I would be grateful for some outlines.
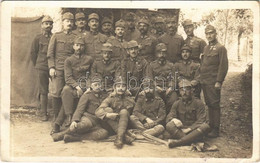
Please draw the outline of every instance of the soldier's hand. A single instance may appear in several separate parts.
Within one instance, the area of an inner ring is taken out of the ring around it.
[[[155,126],[157,124],[154,122],[150,122],[152,123],[145,123],[144,126],[146,129],[149,129]]]
[[[156,89],[158,92],[162,92],[163,90],[161,87],[157,86],[156,85]]]
[[[139,95],[143,95],[144,97],[145,93],[144,90],[143,92],[142,90],[139,94]]]
[[[215,85],[216,90],[217,89],[221,89],[222,84],[220,82],[216,82]]]
[[[107,113],[106,116],[106,118],[110,119],[115,120],[119,114],[117,113]]]
[[[73,131],[77,128],[77,122],[73,121],[70,126],[70,130]]]
[[[166,95],[167,95],[172,92],[172,88],[171,87],[166,90]]]
[[[52,77],[55,77],[56,75],[56,70],[53,68],[52,67],[49,71],[49,75]]]
[[[192,80],[191,83],[192,86],[196,86],[198,83],[198,81],[196,80]]]
[[[78,86],[76,87],[77,91],[77,94],[78,98],[82,96],[83,94],[83,93],[82,89]]]
[[[177,128],[179,128],[183,126],[182,122],[178,119],[176,118],[174,118],[170,121],[173,121]]]
[[[153,123],[155,121],[151,120],[153,119],[147,118],[145,119],[147,123]]]
[[[189,133],[191,130],[191,128],[187,128],[185,129],[181,129],[185,134]]]

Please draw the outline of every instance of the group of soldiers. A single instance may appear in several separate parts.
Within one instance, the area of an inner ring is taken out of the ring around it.
[[[40,118],[43,122],[48,120],[47,106],[48,102],[48,92],[52,97],[52,106],[54,113],[51,135],[54,141],[64,140],[64,142],[79,141],[85,139],[100,140],[116,134],[114,145],[120,149],[125,144],[131,144],[137,138],[128,129],[136,129],[142,133],[148,134],[163,139],[169,139],[169,147],[172,148],[177,146],[186,145],[202,139],[206,135],[210,137],[218,137],[220,122],[220,90],[228,69],[227,49],[218,42],[216,29],[211,25],[206,25],[205,32],[209,45],[202,39],[194,35],[194,23],[188,19],[184,21],[182,25],[187,36],[186,40],[181,36],[177,34],[178,22],[176,17],[164,19],[158,16],[155,23],[156,34],[149,33],[150,21],[143,17],[136,22],[133,12],[128,13],[113,26],[113,21],[105,16],[101,21],[98,14],[92,13],[87,16],[81,12],[74,14],[67,12],[62,15],[62,31],[52,34],[53,21],[50,16],[45,16],[42,20],[42,33],[36,36],[32,44],[31,58],[38,72],[40,108],[41,112]],[[205,121],[207,115],[205,105],[200,98],[202,88],[208,111],[209,122]],[[49,93],[49,77],[52,82],[52,89]],[[61,131],[61,126],[65,126],[65,129]],[[75,22],[76,29],[72,30]],[[166,32],[162,29],[166,25]],[[86,31],[86,25],[90,27]]]

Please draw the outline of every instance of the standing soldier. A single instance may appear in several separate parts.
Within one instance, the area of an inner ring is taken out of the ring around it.
[[[140,57],[139,54],[138,43],[135,41],[133,40],[127,43],[127,51],[129,55],[130,56],[126,58],[121,62],[122,76],[124,76],[127,78],[127,82],[128,88],[131,93],[131,94],[135,96],[141,84],[143,78],[148,76],[147,75],[148,67],[148,63],[145,59]]]
[[[53,100],[54,120],[55,120],[59,112],[62,103],[61,102],[61,92],[65,84],[64,73],[64,62],[66,58],[72,55],[74,51],[73,48],[73,40],[75,39],[76,35],[72,33],[72,29],[74,21],[74,17],[72,13],[68,12],[65,12],[62,17],[63,31],[56,33],[51,37],[50,42],[48,48],[48,54],[47,52],[48,61],[49,73],[52,78],[53,88],[52,95],[53,97],[52,102]]]
[[[49,79],[48,65],[47,58],[47,51],[49,42],[52,35],[51,31],[53,26],[53,21],[51,17],[49,16],[45,16],[42,20],[41,29],[42,27],[42,34],[37,35],[34,40],[32,44],[31,51],[31,59],[38,73],[38,82],[40,97],[40,113],[41,119],[42,121],[46,121],[48,120],[47,113],[48,93]]]
[[[179,81],[183,79],[185,79],[191,81],[192,87],[193,85],[194,92],[193,92],[195,97],[200,98],[201,86],[200,88],[199,79],[199,72],[198,70],[200,65],[199,63],[195,63],[192,59],[191,61],[190,57],[192,49],[188,46],[185,44],[182,48],[182,54],[181,52],[182,59],[178,61],[178,62],[174,64],[177,73],[178,79]]]
[[[115,23],[115,37],[111,38],[109,38],[107,42],[112,44],[113,54],[112,60],[116,60],[121,62],[124,59],[122,58],[126,58],[127,54],[126,49],[127,43],[124,39],[125,31],[125,21],[124,21],[121,19]]]
[[[126,41],[136,40],[139,37],[140,33],[137,29],[136,31],[135,24],[135,20],[134,13],[130,12],[126,14],[124,18],[125,22],[126,20],[127,28],[126,33],[124,37]]]
[[[133,111],[133,115],[130,116],[130,121],[132,125],[132,127],[140,130],[147,134],[149,134],[153,136],[157,136],[161,135],[164,131],[163,123],[166,116],[166,110],[164,101],[159,97],[155,95],[154,83],[150,82],[150,80],[148,79],[143,79],[144,96],[140,95],[137,101]]]
[[[92,89],[88,92],[83,94],[80,99],[76,110],[72,118],[72,122],[69,128],[68,128],[61,132],[53,134],[52,136],[54,141],[64,140],[64,142],[79,141],[83,139],[101,140],[107,137],[108,133],[105,129],[101,128],[100,119],[98,119],[95,115],[95,111],[101,103],[107,96],[105,92],[101,90],[101,78],[98,76],[96,76],[91,79],[91,83],[90,88]]]
[[[97,117],[105,121],[113,130],[113,131],[117,133],[117,136],[115,140],[114,144],[118,149],[122,148],[124,143],[129,144],[131,144],[134,140],[132,137],[127,134],[126,133],[127,128],[130,114],[131,114],[135,104],[133,99],[125,94],[127,89],[126,82],[121,76],[116,79],[114,86],[115,91],[115,95],[111,95],[104,100],[96,111],[95,114]]]
[[[208,44],[204,49],[204,52],[202,57],[202,61],[200,69],[200,81],[205,99],[205,101],[208,107],[209,119],[209,124],[212,130],[208,135],[210,137],[218,137],[219,135],[220,119],[220,105],[221,87],[226,76],[228,69],[228,64],[227,51],[225,47],[219,43],[218,42],[216,37],[217,37],[216,29],[212,25],[208,25],[207,27],[206,25],[205,31],[206,37],[209,42],[209,46]]]
[[[74,30],[73,29],[73,33],[77,35],[78,36],[84,37],[82,36],[86,35],[86,31],[87,32],[85,28],[86,24],[86,21],[85,14],[81,12],[80,12],[76,14],[75,17],[75,24],[77,28]]]
[[[191,83],[188,81],[184,79],[179,84],[179,86],[181,97],[179,100],[174,103],[169,114],[167,115],[166,122],[166,129],[170,134],[171,138],[175,139],[179,139],[177,140],[169,140],[169,147],[171,148],[184,145],[188,145],[202,138],[208,132],[210,128],[208,124],[206,122],[206,114],[205,107],[202,101],[199,99],[193,97],[191,92]]]
[[[98,31],[99,27],[99,18],[98,14],[94,13],[91,13],[88,17],[88,26],[90,27],[90,31],[86,33],[85,38],[85,42],[86,46],[85,51],[87,55],[92,56],[94,60],[102,60],[102,55],[100,55],[101,53],[102,44],[104,44],[107,40],[107,36],[106,36]]]
[[[149,62],[154,61],[155,57],[154,55],[155,51],[155,47],[157,43],[156,42],[156,38],[152,37],[154,36],[148,35],[149,25],[149,23],[147,19],[140,19],[138,23],[138,29],[140,33],[139,37],[135,40],[138,42],[140,50],[139,55],[145,59]]]
[[[167,33],[165,33],[157,39],[161,42],[167,45],[167,52],[166,59],[171,62],[174,63],[178,61],[181,57],[181,47],[183,46],[184,42],[184,41],[183,37],[177,34],[177,30],[178,26],[177,18],[176,17],[172,18],[167,18],[166,21],[167,29]]]
[[[206,46],[206,42],[202,39],[196,36],[194,36],[194,25],[192,21],[188,19],[186,19],[183,23],[184,30],[187,36],[186,41],[185,39],[185,44],[186,44],[191,47],[192,51],[190,58],[195,61],[195,62],[200,63],[200,56],[203,52],[204,47]]]
[[[112,49],[112,45],[109,43],[104,43],[101,50],[102,51],[101,53],[103,57],[103,60],[98,61],[94,61],[93,65],[91,69],[91,74],[92,76],[97,74],[101,76],[102,78],[103,89],[104,89],[109,92],[110,92],[113,90],[113,86],[114,80],[118,73],[120,73],[120,62],[118,61],[112,61],[111,59],[113,54]]]
[[[113,25],[112,27],[113,23],[112,20],[107,17],[104,17],[102,21],[101,26],[102,34],[106,35],[108,38],[112,37],[110,38],[114,37],[113,30]]]
[[[155,36],[157,38],[164,34],[164,30],[165,26],[164,21],[162,17],[157,17],[154,23],[154,27],[156,31]]]
[[[63,106],[59,113],[59,114],[54,124],[54,127],[53,132],[59,132],[60,128],[64,121],[66,115],[68,124],[70,124],[72,116],[74,112],[75,108],[74,104],[75,104],[85,91],[87,86],[86,84],[87,78],[89,76],[86,76],[90,70],[91,64],[92,66],[93,61],[92,57],[89,56],[84,54],[84,50],[85,46],[84,39],[80,37],[77,37],[74,41],[73,50],[74,48],[74,54],[66,59],[64,65],[65,81],[66,85],[64,87],[61,94],[62,98],[62,102]]]
[[[151,63],[150,64],[149,77],[153,79],[155,81],[156,91],[157,95],[158,95],[165,101],[167,114],[168,113],[172,105],[178,98],[175,85],[175,69],[174,64],[166,60],[167,46],[163,43],[159,43],[156,47],[156,55],[157,59]]]

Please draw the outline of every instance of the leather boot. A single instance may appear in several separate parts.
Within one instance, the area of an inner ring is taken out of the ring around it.
[[[66,116],[65,124],[65,128],[66,127],[70,126],[72,118],[72,115],[70,114]]]
[[[146,131],[142,132],[153,136],[157,136],[161,135],[164,131],[164,127],[161,125],[156,125],[156,126],[150,129],[144,130]]]
[[[54,135],[52,134],[56,133],[60,132],[60,125],[59,125],[55,123],[53,124],[53,128],[50,134],[50,135]]]
[[[211,126],[210,126],[212,130],[210,131],[212,132],[208,133],[207,137],[211,138],[215,138],[219,136],[219,132],[220,120],[220,109],[218,108],[214,108],[211,110],[212,114],[211,112],[212,116],[212,121]]]
[[[131,145],[132,143],[132,142],[136,139],[128,134],[125,134],[125,142],[124,140],[125,144]]]
[[[62,105],[61,98],[59,98],[53,97],[52,102],[53,106],[52,104],[53,108],[54,117],[53,121],[55,121],[58,116],[61,106]]]
[[[166,130],[170,133],[171,137],[171,138],[176,139],[180,139],[186,135],[183,131],[176,127],[175,123],[173,122],[168,122],[166,126]]]
[[[65,130],[58,133],[55,133],[51,135],[53,139],[54,142],[63,140],[64,139],[64,135],[67,134],[71,133],[70,132],[70,129],[69,128],[65,129]]]
[[[123,145],[123,135],[117,135],[116,140],[115,138],[114,144],[118,149],[122,149]]]
[[[48,100],[47,95],[42,95],[41,93],[40,97],[41,109],[41,119],[40,117],[41,121],[48,121],[47,110],[47,106]]]
[[[203,136],[203,132],[199,129],[197,129],[193,131],[187,135],[178,140],[169,139],[169,141],[167,142],[169,142],[168,146],[169,148],[173,148],[179,146],[188,145],[195,141],[196,140],[200,137]]]
[[[63,139],[65,143],[72,142],[81,141],[81,136],[68,134],[65,134],[64,137],[64,139]]]
[[[93,140],[97,141],[98,140],[102,140],[108,137],[109,134],[108,131],[100,127],[96,127],[92,128],[88,133],[82,135],[82,140]]]

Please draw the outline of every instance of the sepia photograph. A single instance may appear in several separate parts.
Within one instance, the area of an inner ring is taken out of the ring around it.
[[[1,158],[2,162],[31,161],[35,162],[54,161],[120,162],[255,162],[260,161],[259,138],[259,2],[253,1],[200,2],[196,1],[149,1],[67,1],[11,2],[3,1],[1,5],[1,101]]]

